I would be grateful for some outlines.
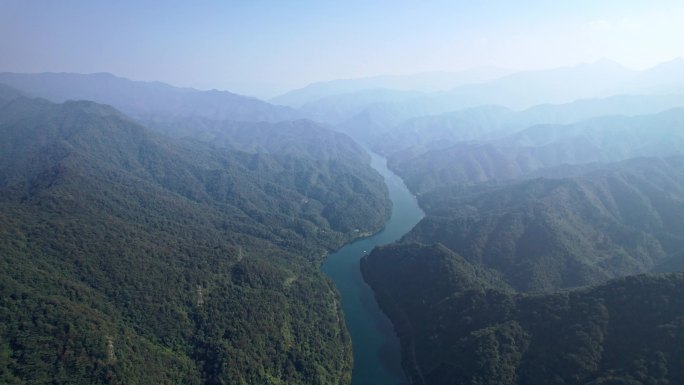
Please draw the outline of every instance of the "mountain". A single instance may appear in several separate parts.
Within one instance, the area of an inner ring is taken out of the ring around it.
[[[389,110],[395,111],[389,121],[378,121],[381,131],[385,131],[402,121],[415,117],[433,115],[486,105],[496,105],[513,109],[522,109],[545,103],[565,103],[584,98],[592,98],[613,95],[618,86],[634,76],[634,72],[609,62],[598,62],[598,63],[548,70],[528,71],[515,73],[486,82],[462,85],[446,91],[434,92],[421,97],[395,103],[383,102],[368,105],[361,114],[374,115]],[[349,123],[341,122],[340,127],[348,127]],[[354,121],[358,118],[352,117],[347,120]],[[522,94],[519,90],[526,90]]]
[[[340,130],[351,134],[350,127],[359,132],[374,130],[370,137],[378,137],[403,121],[412,118],[446,113],[464,109],[489,105],[494,105],[515,110],[524,110],[540,104],[564,104],[583,99],[605,98],[611,96],[630,94],[676,93],[683,94],[684,85],[679,74],[684,71],[684,61],[674,61],[662,67],[657,66],[649,70],[641,71],[632,71],[610,61],[603,60],[595,63],[553,69],[518,72],[487,82],[459,86],[447,91],[430,93],[420,98],[414,98],[403,102],[371,104],[358,115],[376,116],[372,125],[363,126],[364,121],[358,117],[352,117],[338,125]],[[383,116],[390,116],[388,120],[378,119]],[[385,114],[387,110],[396,111],[392,114]]]
[[[636,157],[676,155],[684,152],[684,109],[674,109],[657,114],[631,117],[602,117],[568,125],[544,125],[534,126],[504,138],[478,143],[463,143],[422,152],[400,151],[390,155],[388,159],[390,167],[402,177],[413,192],[424,193],[437,187],[454,183],[470,183],[518,178],[545,168],[567,164],[587,164],[593,162],[613,162]]]
[[[13,88],[6,85],[0,83],[0,103],[5,103],[9,101],[13,100],[22,96],[24,96],[21,92]]]
[[[283,154],[321,160],[349,160],[358,163],[362,161],[361,165],[365,167],[370,161],[370,157],[359,145],[346,135],[332,130],[315,122],[308,120],[286,121],[273,123],[269,122],[252,122],[218,121],[196,117],[190,117],[164,121],[149,121],[144,123],[149,127],[163,134],[178,138],[189,138],[212,144],[214,146],[229,148],[252,153],[260,153]]]
[[[628,91],[639,89],[650,91],[652,93],[659,93],[680,92],[684,89],[684,85],[680,79],[684,79],[684,58],[680,57],[660,64],[641,72],[624,87]]]
[[[316,102],[318,100],[341,94],[351,94],[366,90],[381,89],[400,91],[412,91],[431,92],[445,90],[466,84],[487,82],[511,72],[506,70],[495,68],[480,68],[456,72],[430,72],[407,75],[386,75],[353,79],[342,79],[325,82],[314,83],[302,88],[291,91],[271,99],[271,103],[299,108],[308,103]]]
[[[632,275],[652,271],[681,271],[684,248],[684,204],[684,157],[638,158],[612,164],[598,163],[584,166],[566,166],[542,170],[546,177],[440,187],[418,197],[427,216],[397,243],[375,249],[361,261],[363,276],[375,292],[379,304],[392,321],[402,344],[402,364],[412,383],[425,384],[600,384],[675,383],[684,379],[681,363],[684,329],[683,274]]]
[[[31,96],[43,97],[54,102],[63,102],[69,100],[89,100],[113,106],[135,119],[173,119],[181,117],[201,117],[216,120],[257,121],[267,121],[272,122],[297,119],[303,117],[291,108],[272,105],[258,99],[239,95],[224,91],[201,91],[189,88],[180,88],[157,82],[149,82],[133,81],[105,73],[91,74],[51,73],[30,74],[0,73],[0,82],[15,88]]]
[[[596,99],[584,99],[564,104],[546,104],[535,106],[523,111],[513,111],[504,107],[488,106],[478,107],[442,114],[413,118],[405,121],[377,137],[373,146],[377,151],[386,154],[409,149],[414,153],[469,141],[484,141],[504,137],[534,125],[554,125],[578,123],[583,120],[606,116],[632,116],[659,113],[671,109],[684,107],[684,94],[666,94],[662,95],[620,95]]]
[[[525,127],[520,122],[519,114],[507,108],[495,106],[483,106],[437,115],[430,115],[408,119],[380,135],[375,136],[372,145],[376,151],[387,156],[407,151],[415,156],[428,150],[443,148],[462,142],[476,141],[499,136],[514,132]]]
[[[438,246],[403,245],[376,249],[361,262],[364,277],[374,289],[381,307],[391,318],[400,337],[403,354],[402,364],[412,383],[429,385],[448,384],[617,384],[680,383],[684,378],[681,362],[684,342],[684,274],[644,275],[618,279],[596,287],[564,292],[541,294],[517,294],[503,287],[491,272],[470,265],[457,255]]]
[[[44,100],[19,97],[0,102],[0,289],[0,383],[62,384],[157,383],[210,384],[227,383],[346,384],[351,374],[351,347],[335,290],[317,267],[322,255],[356,236],[355,228],[373,232],[381,227],[390,209],[381,177],[373,172],[357,175],[352,171],[365,166],[365,158],[323,160],[284,154],[253,154],[212,146],[198,141],[170,139],[144,127],[110,106],[83,101],[56,104]]]
[[[682,367],[684,328],[683,275],[684,231],[684,111],[681,106],[680,60],[645,71],[630,71],[607,62],[573,68],[511,75],[486,84],[466,86],[406,103],[390,103],[372,106],[340,126],[370,141],[373,147],[387,155],[389,165],[415,194],[426,215],[400,242],[375,249],[361,260],[362,273],[385,313],[389,316],[402,343],[402,365],[412,384],[635,384],[678,383],[684,379]],[[459,110],[440,115],[429,113],[450,106],[461,106]],[[544,104],[526,108],[541,100]]]
[[[368,105],[380,103],[393,103],[405,101],[420,97],[423,93],[416,91],[402,91],[383,89],[368,89],[350,93],[338,94],[322,98],[302,105],[298,110],[303,114],[312,119],[334,125],[339,124],[355,116],[363,111]]]
[[[665,272],[680,271],[684,271],[684,249],[682,251],[674,254],[662,261],[652,269],[653,272]]]
[[[382,103],[374,106],[377,108],[367,108],[353,117],[334,126],[334,129],[340,132],[345,133],[359,142],[369,146],[373,143],[380,141],[388,128],[397,125],[410,117],[396,104],[386,103]]]
[[[420,197],[420,203],[428,215],[404,237],[405,242],[440,243],[466,258],[469,262],[496,270],[508,284],[520,291],[551,290],[600,283],[612,278],[649,271],[662,260],[684,249],[684,228],[680,223],[684,214],[681,203],[684,199],[684,157],[662,159],[636,159],[602,167],[579,176],[572,177],[538,178],[495,185],[438,189]]]
[[[636,75],[636,71],[629,70],[614,62],[603,60],[595,63],[545,70],[526,71],[512,74],[486,83],[461,86],[444,93],[435,95],[433,103],[440,105],[450,104],[455,105],[461,104],[465,107],[486,104],[498,105],[514,109],[522,109],[545,103],[567,103],[578,99],[602,97],[613,95],[620,86]]]

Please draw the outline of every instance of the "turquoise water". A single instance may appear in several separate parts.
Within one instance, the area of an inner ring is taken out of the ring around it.
[[[352,385],[391,385],[406,384],[406,379],[400,365],[401,355],[399,341],[395,334],[391,323],[378,306],[372,290],[363,280],[360,270],[360,260],[365,253],[369,252],[376,246],[391,243],[399,239],[414,226],[424,215],[415,198],[408,190],[401,179],[387,168],[385,159],[372,153],[372,165],[385,179],[393,205],[391,217],[383,230],[374,236],[357,241],[347,245],[335,253],[328,256],[322,266],[322,271],[332,279],[341,295],[346,322],[353,342],[354,366],[352,380]]]

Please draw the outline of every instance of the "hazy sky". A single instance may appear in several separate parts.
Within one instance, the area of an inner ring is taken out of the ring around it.
[[[635,68],[643,68],[684,55],[684,1],[640,1],[561,0],[549,1],[503,0],[380,0],[294,0],[192,1],[0,0],[0,71],[29,72],[57,71],[87,73],[109,72],[136,80],[158,80],[181,86],[224,89],[265,97],[316,81],[384,74],[399,74],[438,70],[452,71],[482,66],[494,66],[517,69],[546,68],[594,61],[605,57]]]

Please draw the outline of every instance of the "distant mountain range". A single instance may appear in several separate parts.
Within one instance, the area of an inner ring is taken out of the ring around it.
[[[442,91],[466,84],[487,82],[503,76],[512,71],[495,68],[480,68],[458,72],[430,72],[407,75],[389,75],[352,79],[342,79],[325,82],[314,83],[302,88],[290,91],[282,95],[270,99],[271,103],[298,107],[337,95],[352,94],[367,90],[382,89],[397,91],[408,91],[431,92]]]
[[[534,126],[504,138],[488,141],[443,146],[427,151],[399,151],[389,155],[389,164],[405,181],[414,192],[423,193],[441,185],[456,183],[469,183],[517,178],[544,168],[566,164],[580,164],[594,162],[609,162],[644,156],[660,156],[682,154],[684,150],[684,109],[674,109],[662,113],[632,117],[605,117],[592,119],[570,125],[544,125]]]
[[[494,68],[453,73],[436,73],[341,80],[314,84],[273,99],[270,103],[224,91],[200,91],[188,88],[180,88],[157,82],[132,81],[109,74],[95,74],[87,75],[60,73],[26,74],[0,73],[0,81],[29,95],[43,97],[55,102],[70,100],[89,100],[111,105],[135,119],[167,121],[191,117],[221,121],[276,122],[306,118],[330,125],[364,142],[371,142],[409,119],[447,113],[484,106],[497,106],[515,110],[528,109],[527,121],[534,123],[567,123],[594,116],[605,115],[610,109],[621,114],[632,106],[640,106],[641,113],[662,111],[664,105],[681,106],[674,95],[684,95],[684,59],[677,59],[643,71],[632,71],[608,60],[572,67],[512,73]],[[542,104],[564,104],[573,103],[565,112],[557,110],[544,117],[546,107],[530,108]],[[637,98],[644,98],[659,95],[654,100],[642,105]],[[604,98],[604,101],[580,101],[576,100]],[[520,116],[519,125],[527,120]]]
[[[535,125],[565,125],[596,117],[613,116],[630,116],[659,113],[671,109],[684,107],[684,93],[679,94],[649,95],[621,95],[595,99],[584,99],[564,104],[543,104],[521,111],[514,111],[503,107],[493,106],[476,107],[443,114],[412,118],[377,135],[371,139],[374,148],[381,153],[389,155],[394,152],[409,149],[414,153],[433,148],[442,148],[461,142],[480,142],[505,137],[514,133]]]
[[[105,73],[87,75],[66,73],[19,74],[14,73],[0,73],[0,83],[13,87],[30,96],[42,97],[55,102],[63,102],[69,100],[88,100],[113,106],[135,119],[160,119],[165,120],[188,117],[199,117],[217,120],[250,121],[267,121],[272,122],[297,119],[304,117],[292,108],[272,105],[258,99],[239,95],[224,91],[201,91],[189,88],[180,88],[157,82],[149,82],[133,81]]]
[[[432,93],[399,102],[388,102],[380,101],[367,105],[366,109],[338,124],[338,129],[364,141],[376,138],[393,127],[411,118],[439,114],[488,105],[504,107],[516,110],[526,109],[541,104],[562,104],[569,103],[582,99],[604,98],[617,95],[684,94],[684,59],[678,59],[643,71],[632,71],[610,61],[600,61],[596,63],[557,69],[514,73],[488,82],[459,86],[448,91]]]
[[[367,89],[365,90],[349,93],[328,96],[303,105],[299,109],[300,112],[313,119],[333,125],[339,124],[352,117],[364,111],[368,105],[380,103],[395,103],[407,101],[418,98],[424,94],[418,91],[400,91],[384,89]]]

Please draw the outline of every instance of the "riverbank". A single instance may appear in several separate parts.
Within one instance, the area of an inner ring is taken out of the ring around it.
[[[392,204],[392,212],[390,218],[383,229],[374,235],[356,240],[328,256],[321,266],[322,271],[332,279],[341,295],[346,324],[352,339],[354,360],[354,367],[352,377],[352,385],[392,385],[405,384],[407,380],[401,367],[401,350],[399,341],[394,331],[393,325],[377,304],[374,292],[364,281],[360,269],[360,259],[375,247],[395,242],[418,223],[424,215],[415,198],[406,187],[401,179],[387,168],[385,159],[375,154],[371,154],[372,158],[371,166],[384,177]]]

